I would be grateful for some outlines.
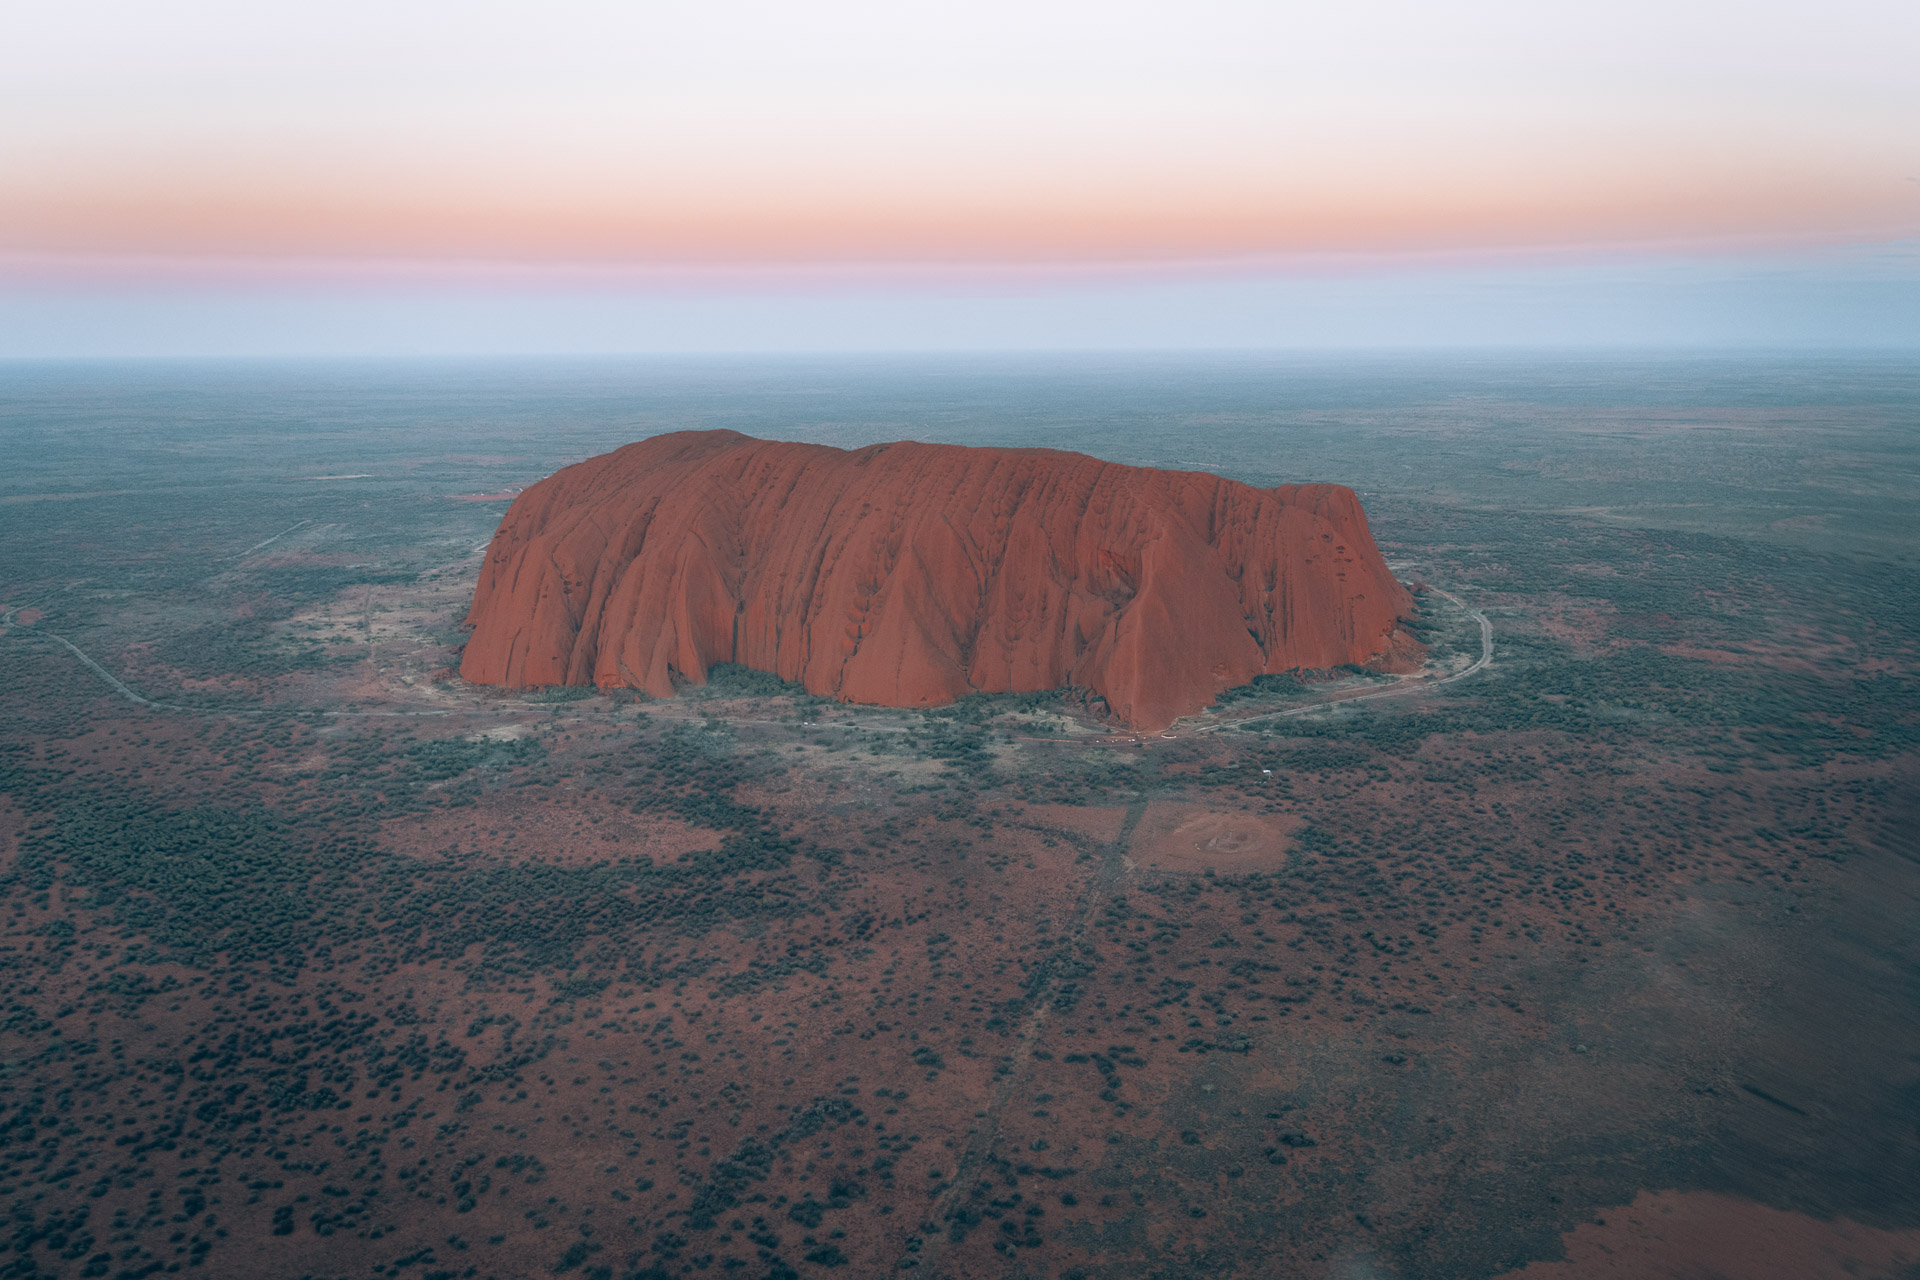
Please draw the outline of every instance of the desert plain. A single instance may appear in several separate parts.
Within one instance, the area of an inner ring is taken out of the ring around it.
[[[1920,1263],[1920,932],[1915,931],[1920,716],[1914,372],[1894,362],[1654,363],[1459,369],[1421,365],[932,367],[232,368],[8,371],[0,504],[0,884],[0,1201],[8,1215],[7,1276],[791,1277],[1909,1276]],[[917,711],[850,706],[739,666],[667,695],[468,686],[457,675],[483,549],[515,493],[567,463],[664,430],[716,426],[847,446],[904,438],[1052,446],[1249,481],[1351,484],[1387,563],[1414,591],[1422,672],[1337,668],[1262,679],[1160,733],[1128,732],[1077,692],[987,696]]]

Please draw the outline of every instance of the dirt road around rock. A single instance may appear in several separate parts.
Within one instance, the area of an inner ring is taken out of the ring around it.
[[[599,717],[557,714],[553,704],[493,701],[446,708],[333,709],[272,706],[250,707],[207,707],[148,698],[122,681],[92,656],[63,636],[15,619],[28,605],[0,609],[0,634],[42,637],[64,648],[123,699],[150,710],[202,716],[273,716],[346,718],[443,718],[462,715],[508,718],[532,715],[571,721]],[[1482,655],[1470,666],[1444,676],[1415,674],[1396,678],[1390,685],[1335,694],[1291,707],[1170,729],[1157,735],[1123,733],[1070,737],[1015,737],[1077,747],[1126,745],[1178,739],[1284,718],[1304,716],[1339,704],[1402,696],[1462,680],[1484,670],[1492,664],[1494,650],[1493,629],[1485,614],[1438,587],[1428,588],[1459,607],[1479,625]],[[918,726],[874,723],[867,712],[853,709],[828,720],[800,721],[661,710],[649,703],[648,713],[658,718],[748,726],[831,729],[850,732],[903,734],[917,732]]]

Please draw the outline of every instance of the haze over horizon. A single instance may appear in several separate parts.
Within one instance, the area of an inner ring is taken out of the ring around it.
[[[0,62],[0,351],[12,356],[1502,345],[1920,347],[1919,12],[1893,3],[1633,4],[1580,13],[1483,0],[1438,10],[1400,1],[1314,11],[1223,0],[1198,5],[762,3],[455,7],[440,0],[267,9],[220,0],[94,0],[21,14]]]

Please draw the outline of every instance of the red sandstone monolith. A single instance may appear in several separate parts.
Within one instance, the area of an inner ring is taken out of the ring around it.
[[[1098,693],[1122,723],[1156,730],[1261,674],[1361,663],[1387,650],[1412,598],[1384,566],[1353,491],[1325,483],[1258,489],[1213,475],[1127,467],[1068,452],[895,443],[854,450],[755,439],[727,430],[657,436],[564,469],[519,494],[493,538],[476,589],[461,674],[468,681],[516,688],[589,683],[670,696],[677,680],[700,684],[715,663],[741,663],[845,701],[915,708],[946,703],[972,692],[1026,692],[1075,685]]]

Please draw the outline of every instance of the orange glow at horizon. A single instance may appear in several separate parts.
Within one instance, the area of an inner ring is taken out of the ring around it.
[[[1897,239],[1920,234],[1920,81],[1909,75],[1920,11],[1869,0],[1829,0],[1815,23],[1795,0],[1641,0],[1553,13],[1517,0],[1393,1],[1325,8],[1204,0],[1177,9],[1140,0],[820,0],[802,10],[765,0],[639,5],[592,0],[471,8],[440,0],[339,0],[328,6],[259,7],[232,0],[75,0],[31,13],[0,57],[0,256],[49,260],[124,257],[673,265],[1153,263],[1324,254],[1391,254]]]
[[[1337,253],[1405,253],[1786,239],[1824,241],[1895,238],[1920,232],[1920,204],[1914,186],[1840,157],[1645,156],[1590,149],[1573,164],[1536,152],[1421,163],[1408,156],[1363,164],[1334,158],[1259,167],[1145,155],[1128,164],[1033,166],[986,163],[917,174],[821,163],[814,172],[719,173],[693,166],[634,166],[637,172],[527,161],[478,166],[384,157],[373,162],[263,156],[244,164],[188,158],[75,168],[25,183],[0,179],[0,254],[48,256],[265,257],[665,264],[1150,262]]]

